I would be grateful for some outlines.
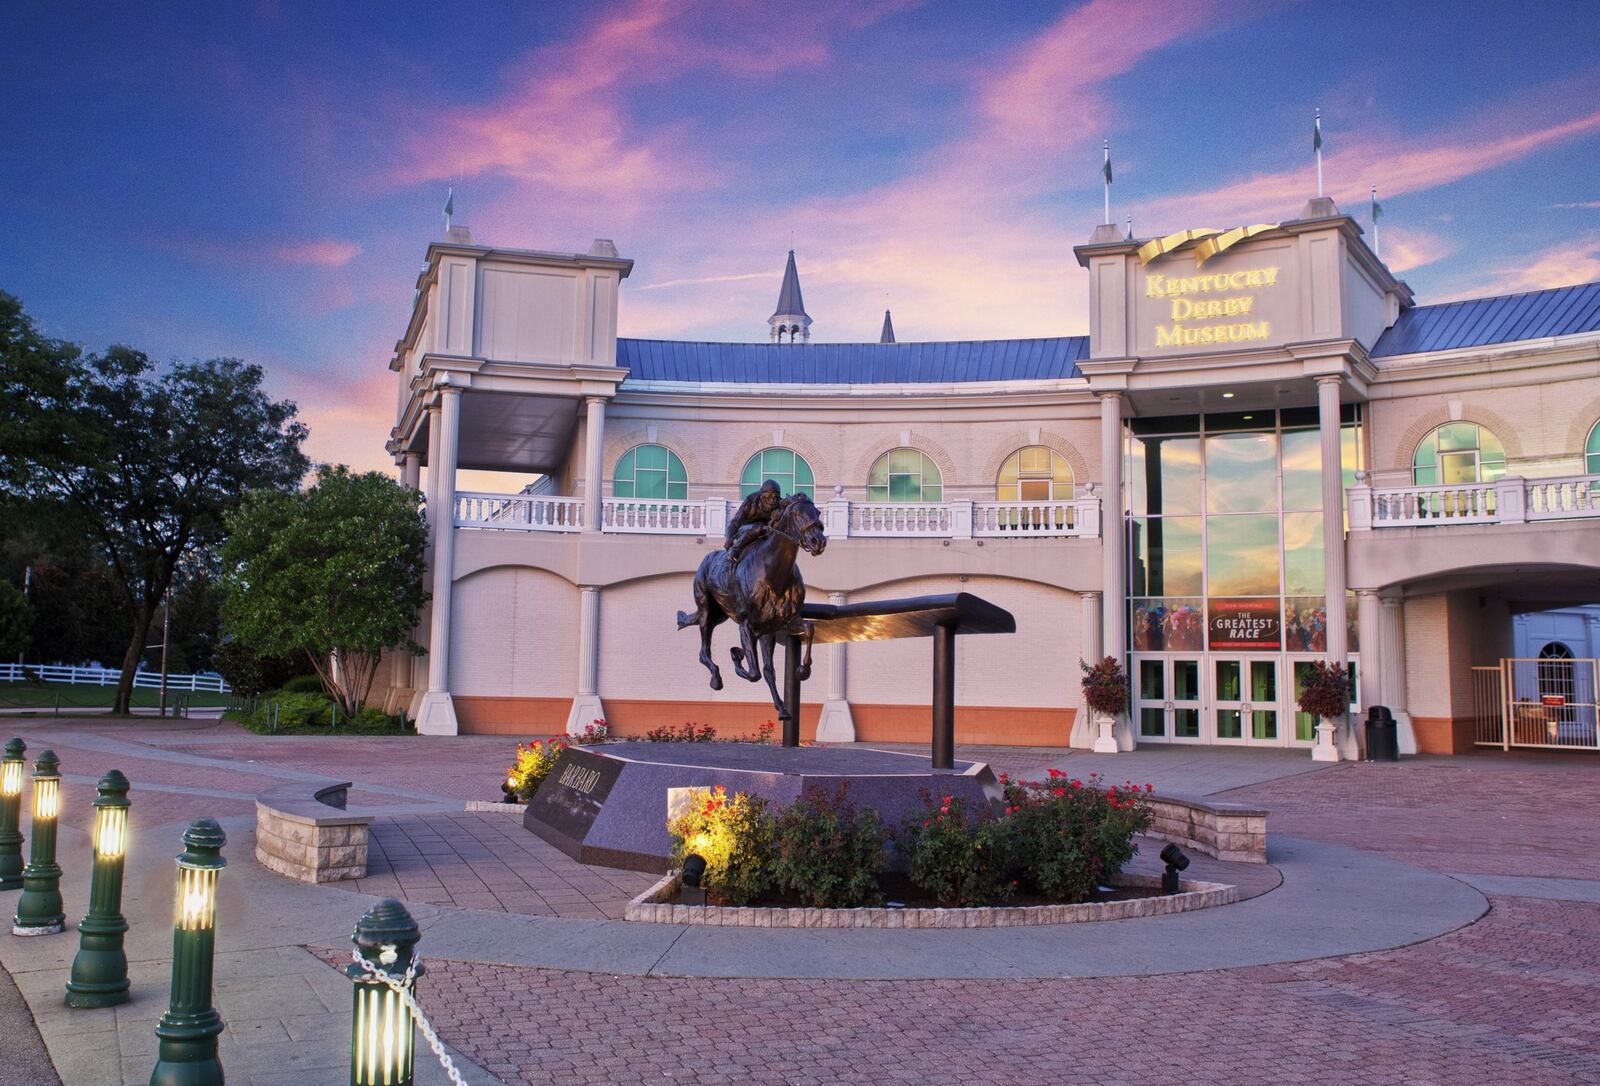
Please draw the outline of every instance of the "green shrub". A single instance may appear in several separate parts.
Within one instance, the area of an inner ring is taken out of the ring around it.
[[[514,762],[507,772],[506,782],[514,793],[524,802],[529,800],[556,763],[566,746],[566,742],[558,737],[545,740],[535,740],[526,745],[518,743]]]
[[[687,856],[695,853],[708,864],[702,884],[715,904],[744,905],[761,898],[772,886],[774,819],[767,812],[766,799],[740,792],[729,797],[723,785],[708,789],[691,788],[679,813],[668,820],[668,828],[673,840],[672,865],[680,871]]]
[[[846,801],[847,783],[842,782],[835,794],[815,785],[777,816],[774,833],[773,883],[777,889],[809,907],[843,908],[875,903],[881,899],[877,878],[887,865],[883,823],[875,810],[858,810]]]
[[[908,877],[914,886],[943,905],[959,907],[996,904],[1009,898],[1017,887],[1010,876],[1013,867],[1010,826],[1004,821],[968,816],[964,797],[945,795],[936,802],[925,792],[925,813],[906,819],[899,839],[908,861]]]
[[[1012,878],[1026,891],[1055,901],[1078,902],[1087,900],[1098,885],[1118,873],[1137,851],[1132,838],[1149,827],[1152,815],[1146,797],[1152,786],[1125,785],[1102,787],[1100,777],[1092,774],[1086,783],[1052,768],[1045,782],[1023,782],[1001,777],[1007,807],[1003,821],[1011,830]]]
[[[259,656],[237,639],[229,639],[219,644],[214,655],[214,665],[235,694],[244,698],[252,698],[277,688],[295,675],[300,665],[281,657]]]
[[[283,682],[279,689],[285,693],[304,694],[308,693],[322,695],[326,693],[322,680],[315,674],[308,675],[301,674],[292,676]]]
[[[353,721],[348,722],[341,717],[336,730],[340,733],[348,732],[363,735],[387,735],[414,734],[414,728],[407,723],[403,715],[391,715],[374,706],[364,706],[358,713]]]

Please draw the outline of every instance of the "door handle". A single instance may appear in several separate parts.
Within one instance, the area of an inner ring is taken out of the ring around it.
[[[1249,703],[1241,703],[1241,710],[1244,714],[1248,714],[1252,712],[1252,705]]]

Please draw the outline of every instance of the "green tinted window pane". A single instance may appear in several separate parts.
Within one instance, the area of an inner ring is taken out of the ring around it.
[[[942,502],[942,487],[937,485],[930,486],[925,483],[922,489],[922,500],[926,502]]]
[[[1278,555],[1278,519],[1275,515],[1225,516],[1207,518],[1207,594],[1213,597],[1234,596],[1279,596]]]
[[[1178,738],[1199,738],[1200,709],[1196,708],[1185,708],[1179,707],[1174,710],[1173,716],[1174,736]]]
[[[1321,509],[1322,493],[1320,434],[1315,430],[1285,432],[1282,437],[1283,507],[1287,509]]]
[[[1275,661],[1265,660],[1251,661],[1251,702],[1275,701],[1277,697],[1276,687],[1277,665]]]
[[[1139,515],[1200,513],[1201,509],[1201,448],[1199,439],[1191,437],[1177,438],[1146,437],[1132,439],[1127,480],[1131,511]]]
[[[1277,738],[1277,713],[1273,711],[1254,710],[1252,714],[1252,736],[1258,740],[1272,740]]]
[[[666,482],[666,475],[664,471],[649,471],[641,470],[635,473],[635,497],[646,499],[663,499],[667,497]]]
[[[791,450],[774,448],[763,451],[762,457],[763,468],[766,475],[779,474],[793,474],[794,470],[795,455]]]
[[[800,456],[791,453],[793,459],[795,483],[796,489],[805,491],[809,496],[813,496],[814,479],[812,470],[807,462]]]
[[[1242,737],[1241,711],[1236,709],[1222,709],[1217,711],[1217,734],[1219,739],[1238,739]]]
[[[869,470],[868,485],[881,487],[887,485],[889,467],[887,457],[880,457]]]
[[[686,470],[680,459],[674,454],[669,454],[668,467],[668,479],[673,482],[686,482]]]
[[[942,484],[942,475],[936,463],[924,455],[922,459],[921,472],[924,486],[932,485],[937,486]]]
[[[667,465],[668,452],[664,447],[657,445],[644,445],[637,448],[638,468],[657,470],[665,470]]]
[[[922,454],[915,449],[901,448],[891,451],[888,455],[888,468],[891,473],[916,473],[921,471]]]
[[[1437,432],[1429,434],[1419,445],[1414,456],[1414,466],[1418,468],[1431,467],[1436,463],[1437,453]]]
[[[914,502],[922,500],[920,481],[919,477],[912,475],[891,474],[889,478],[889,500],[896,502]]]
[[[614,483],[613,490],[613,496],[620,498],[631,498],[636,496],[634,487],[634,483],[632,479],[624,479],[619,477]]]
[[[1200,696],[1199,691],[1199,662],[1192,660],[1178,660],[1173,663],[1173,698],[1178,701],[1198,701]]]
[[[1164,700],[1164,690],[1163,662],[1158,660],[1144,660],[1139,663],[1140,698],[1152,700]]]
[[[1586,474],[1600,474],[1600,423],[1596,423],[1589,433],[1585,448],[1586,452]]]
[[[1214,513],[1255,512],[1277,509],[1278,503],[1278,466],[1275,434],[1239,433],[1213,436],[1206,439],[1206,476],[1207,510]]]
[[[1165,732],[1165,709],[1153,707],[1142,707],[1140,713],[1140,735],[1146,737],[1163,737]]]
[[[1225,701],[1239,701],[1242,688],[1242,664],[1236,660],[1219,660],[1215,662],[1216,684],[1216,698]]]
[[[741,476],[741,489],[745,495],[759,486],[762,481],[761,464],[761,457],[759,453],[748,462]]]
[[[672,500],[687,500],[687,486],[686,482],[676,481],[669,481],[667,497]]]
[[[1451,423],[1440,427],[1438,431],[1438,447],[1440,451],[1467,450],[1478,447],[1478,426],[1472,423]]]
[[[1286,595],[1307,595],[1322,594],[1325,585],[1323,520],[1321,512],[1309,513],[1288,513],[1283,516],[1284,590]]]
[[[630,449],[619,459],[615,471],[615,479],[619,481],[632,478],[636,457],[637,449]]]
[[[867,489],[867,500],[870,502],[885,502],[889,501],[889,492],[887,486],[869,486]]]
[[[1432,486],[1437,484],[1437,468],[1430,466],[1430,467],[1414,469],[1414,484],[1418,486]]]
[[[1202,518],[1196,517],[1135,518],[1129,525],[1132,560],[1130,572],[1136,596],[1199,595],[1203,589],[1202,566]]]

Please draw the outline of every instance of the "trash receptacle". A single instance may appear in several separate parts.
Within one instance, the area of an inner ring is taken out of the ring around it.
[[[1398,761],[1398,739],[1396,722],[1391,712],[1386,706],[1377,705],[1370,707],[1366,724],[1367,761]]]

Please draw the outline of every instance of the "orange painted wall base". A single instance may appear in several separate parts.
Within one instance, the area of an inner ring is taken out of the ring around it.
[[[1436,718],[1412,716],[1412,723],[1418,746],[1419,753],[1438,754],[1466,754],[1476,751],[1474,739],[1474,722],[1472,718]]]
[[[654,728],[692,723],[714,726],[720,738],[753,738],[762,723],[776,720],[776,712],[766,703],[607,699],[604,703],[612,736],[641,737]],[[1064,709],[958,706],[956,713],[956,742],[964,744],[1067,747],[1075,710]],[[567,699],[459,696],[453,699],[462,734],[550,735],[563,733],[570,704]],[[888,743],[928,743],[931,737],[931,711],[926,705],[851,705],[859,741]],[[814,740],[821,703],[801,705],[801,740]]]

